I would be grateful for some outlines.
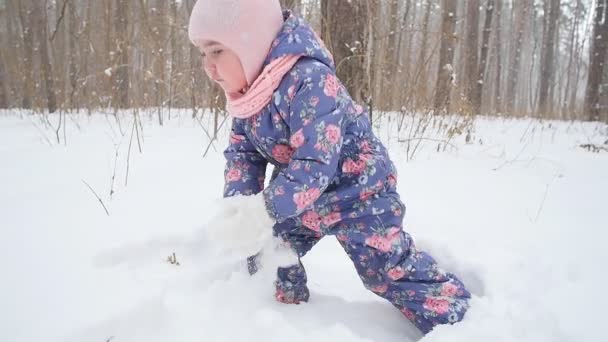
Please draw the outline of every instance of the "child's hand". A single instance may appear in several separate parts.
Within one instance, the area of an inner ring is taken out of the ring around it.
[[[263,195],[261,193],[251,196],[238,196],[221,199],[219,210],[205,232],[209,241],[222,251],[229,252],[240,255],[243,258],[256,254],[272,241],[272,231],[275,221],[271,219],[266,210]]]

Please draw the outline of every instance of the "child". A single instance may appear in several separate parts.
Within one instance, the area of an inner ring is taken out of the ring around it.
[[[355,103],[337,77],[332,56],[309,25],[288,11],[282,12],[278,0],[199,0],[194,7],[189,23],[189,38],[202,51],[205,73],[220,85],[226,93],[228,110],[233,119],[230,144],[225,153],[226,160],[224,200],[234,215],[228,215],[222,228],[234,235],[243,234],[250,240],[256,240],[262,232],[271,231],[302,257],[325,235],[335,235],[354,265],[366,288],[389,301],[425,334],[436,325],[461,321],[468,307],[469,292],[455,276],[440,269],[432,257],[416,248],[410,235],[401,229],[405,208],[397,192],[396,170],[384,146],[374,134],[366,110]],[[286,303],[306,302],[309,298],[304,267],[299,263],[277,269],[276,300]],[[274,172],[268,186],[263,190],[267,163],[273,164]],[[239,206],[227,198],[234,196],[245,199],[247,205]]]

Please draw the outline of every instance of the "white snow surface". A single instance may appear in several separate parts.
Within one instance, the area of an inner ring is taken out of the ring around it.
[[[491,342],[506,341],[607,341],[605,325],[608,241],[608,152],[593,153],[578,147],[585,143],[603,144],[608,138],[608,127],[597,123],[565,122],[477,117],[469,144],[462,135],[453,139],[447,151],[436,152],[440,134],[427,131],[413,160],[406,161],[406,129],[397,134],[398,119],[387,115],[375,122],[376,129],[389,149],[399,171],[399,190],[407,207],[404,229],[412,234],[418,246],[432,254],[442,267],[458,275],[475,295],[464,321],[454,326],[440,326],[423,338],[392,305],[364,289],[349,259],[332,237],[325,237],[303,260],[308,272],[311,301],[300,305],[286,305],[274,302],[272,259],[257,276],[249,277],[243,260],[218,253],[218,248],[204,238],[205,228],[223,223],[213,218],[222,194],[224,161],[221,152],[227,143],[227,122],[218,139],[204,156],[209,140],[202,127],[212,130],[212,116],[194,121],[187,112],[175,112],[162,128],[153,114],[142,116],[141,154],[135,135],[128,150],[134,119],[128,113],[120,116],[120,127],[112,116],[101,113],[69,117],[65,131],[59,130],[60,145],[54,129],[47,127],[40,116],[18,111],[0,112],[0,271],[0,341],[100,341],[436,341]],[[55,114],[48,119],[55,128],[59,119]],[[100,197],[109,212],[108,216],[96,196]],[[167,261],[174,254],[179,266]]]

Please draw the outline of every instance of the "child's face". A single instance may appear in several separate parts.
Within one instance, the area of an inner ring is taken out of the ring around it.
[[[203,64],[205,72],[209,78],[216,82],[227,92],[238,92],[244,89],[247,85],[245,73],[240,60],[236,53],[220,43],[213,41],[204,41],[200,48],[203,58]]]

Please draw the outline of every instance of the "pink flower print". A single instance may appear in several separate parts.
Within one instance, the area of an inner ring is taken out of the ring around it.
[[[388,285],[386,284],[382,284],[380,285],[376,285],[371,288],[371,292],[372,291],[376,293],[381,294],[386,293],[388,289]]]
[[[293,154],[293,149],[286,145],[278,144],[273,147],[272,152],[273,157],[280,163],[284,163],[285,164],[289,163],[291,159],[291,155]]]
[[[394,174],[389,174],[387,180],[388,178],[388,182],[391,187],[395,186],[397,182],[397,176]]]
[[[405,276],[406,272],[403,268],[400,267],[396,267],[391,269],[387,272],[388,277],[393,280],[397,280],[400,279]]]
[[[229,138],[230,144],[237,144],[242,142],[246,139],[244,135],[239,135],[232,133],[230,135],[230,140]]]
[[[391,246],[390,242],[386,239],[378,235],[375,234],[370,237],[366,238],[365,242],[367,245],[379,250],[382,252],[388,252],[391,250]]]
[[[333,97],[333,98],[337,97],[339,86],[338,81],[335,75],[329,74],[328,74],[325,81],[324,92],[325,95],[329,97]]]
[[[452,283],[444,283],[442,287],[441,295],[444,296],[448,297],[452,297],[456,295],[458,291],[458,287]]]
[[[344,173],[359,174],[363,172],[365,170],[366,166],[365,162],[361,160],[355,161],[349,158],[343,163],[342,170]]]
[[[401,228],[399,227],[393,227],[389,229],[387,233],[386,238],[391,244],[395,244],[399,242],[401,237]]]
[[[354,107],[355,109],[355,114],[360,115],[362,112],[363,114],[363,107],[361,105],[357,104],[356,103]]]
[[[341,131],[339,127],[335,125],[331,124],[326,127],[325,134],[326,137],[330,144],[337,144],[340,140],[341,135]]]
[[[292,100],[294,98],[295,94],[295,85],[293,85],[289,87],[287,93],[289,101],[290,100]]]
[[[322,221],[325,226],[329,226],[338,222],[341,220],[341,216],[340,212],[332,212],[322,218]]]
[[[277,196],[281,196],[285,194],[285,191],[283,187],[281,186],[280,186],[275,189],[274,194]]]
[[[427,310],[432,311],[438,314],[444,314],[449,311],[449,303],[447,300],[443,299],[439,299],[428,297],[423,305],[423,307]]]
[[[303,215],[302,220],[302,224],[306,227],[316,232],[320,232],[320,226],[321,218],[319,214],[313,211],[308,211]]]
[[[361,191],[359,195],[360,200],[365,201],[374,195],[375,193],[374,191],[367,189],[365,189]]]
[[[310,99],[310,105],[314,107],[316,107],[318,105],[319,101],[319,97],[315,96],[312,96]]]
[[[305,139],[302,128],[297,131],[293,134],[292,135],[290,139],[290,143],[293,148],[296,149],[300,147],[304,144]]]
[[[408,320],[415,320],[415,316],[413,312],[405,308],[404,308],[400,310]]]
[[[318,188],[311,188],[311,189],[294,194],[293,199],[296,205],[298,210],[304,209],[316,201],[320,195],[320,192]]]
[[[371,149],[369,145],[369,141],[368,140],[364,140],[360,142],[359,146],[362,152],[367,153],[368,153],[372,150]]]
[[[242,175],[240,170],[236,168],[230,168],[226,174],[226,181],[229,182],[239,181],[241,179]]]
[[[373,155],[368,153],[361,153],[363,154],[359,154],[359,159],[365,162],[367,162],[373,159]]]

